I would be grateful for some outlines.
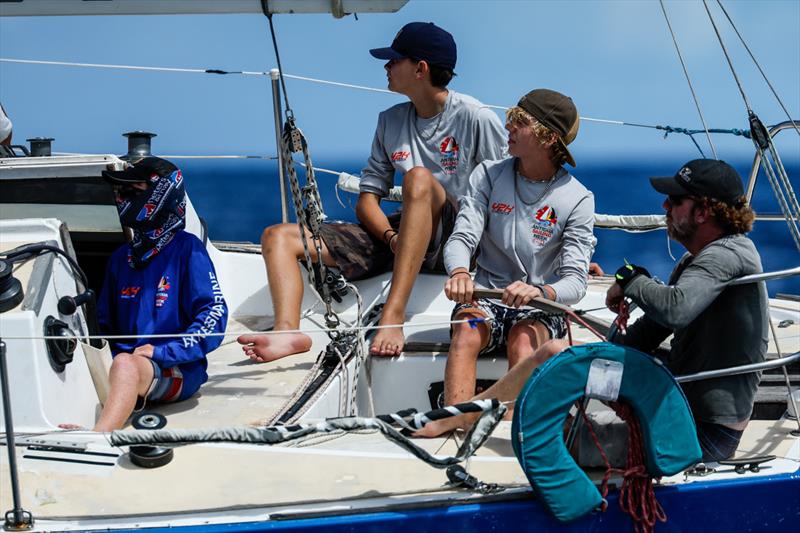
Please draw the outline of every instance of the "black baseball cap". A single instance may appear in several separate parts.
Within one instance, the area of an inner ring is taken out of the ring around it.
[[[732,166],[723,161],[710,159],[696,159],[685,164],[673,177],[651,177],[650,181],[653,187],[659,192],[666,195],[707,197],[722,201],[730,205],[734,205],[744,193],[743,183],[739,174]]]
[[[432,65],[451,70],[455,69],[457,58],[457,53],[455,41],[450,33],[430,22],[412,22],[404,26],[396,35],[390,47],[371,49],[370,53],[373,57],[384,60],[411,58],[417,60],[423,60]]]
[[[154,156],[148,156],[138,160],[123,170],[119,171],[103,171],[102,175],[109,183],[121,185],[135,183],[151,182],[153,178],[168,176],[179,169],[175,165],[164,159]]]
[[[545,126],[559,135],[558,141],[566,155],[566,160],[571,166],[576,167],[575,160],[567,148],[577,135],[579,127],[579,117],[577,109],[571,98],[553,90],[545,89],[534,89],[521,98],[517,105],[528,113]]]

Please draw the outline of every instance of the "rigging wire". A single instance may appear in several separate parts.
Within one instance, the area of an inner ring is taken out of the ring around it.
[[[707,139],[715,159],[718,159],[717,153],[714,145],[711,139],[710,133],[700,106],[685,63],[682,55],[674,32],[671,25],[663,0],[659,0],[660,5],[670,33],[678,56],[686,79],[699,115],[705,131]],[[699,149],[700,147],[695,143]],[[702,150],[700,150],[704,157]]]
[[[305,263],[308,267],[308,276],[310,284],[319,294],[326,307],[325,320],[328,328],[336,328],[341,323],[332,306],[332,299],[337,296],[328,280],[335,281],[336,276],[330,268],[324,264],[322,257],[322,239],[319,229],[325,215],[315,178],[314,170],[307,142],[301,130],[297,127],[294,115],[289,103],[272,16],[268,8],[268,0],[261,0],[262,11],[268,20],[273,49],[278,65],[278,73],[285,101],[285,121],[282,134],[279,138],[281,162],[289,179],[297,222],[303,247]],[[305,185],[301,188],[294,166],[293,153],[302,152],[305,162]],[[345,338],[330,332],[331,341],[345,343]],[[312,260],[309,248],[309,238],[312,242],[316,253],[316,259]]]
[[[765,81],[789,120],[792,124],[796,132],[800,135],[800,126],[794,120],[775,89],[744,39],[720,0],[716,1],[725,16],[745,49]]]
[[[708,6],[707,0],[703,0],[703,5],[707,13],[710,22],[714,30],[722,50],[740,93],[742,97],[748,113],[752,113],[752,108],[742,86],[739,78],[734,67],[726,46],[725,45],[718,28],[715,22]]]
[[[757,152],[761,157],[762,166],[789,227],[790,233],[798,250],[800,250],[800,227],[797,222],[800,218],[800,206],[779,154],[767,130],[752,108],[737,73],[725,44],[709,8],[707,0],[703,0],[703,5],[716,35],[729,67],[746,107],[753,141]],[[765,156],[767,152],[771,155],[771,160]],[[795,123],[790,119],[791,123],[796,127]]]
[[[62,66],[84,68],[92,68],[143,71],[206,74],[223,75],[260,76],[269,76],[270,72],[258,71],[244,71],[203,68],[160,67],[129,65],[89,63],[8,58],[0,58],[0,62],[5,63],[25,64],[49,66]],[[749,137],[750,133],[748,129],[728,128],[691,129],[667,125],[647,124],[619,120],[605,119],[582,116],[579,118],[583,122],[661,130],[665,132],[665,137],[671,133],[680,133],[691,137],[695,134],[705,132],[731,134],[737,136]],[[279,71],[282,78],[365,91],[388,94],[396,94],[389,90],[304,76],[289,74]],[[493,104],[484,104],[489,108],[504,111],[509,107]]]
[[[278,71],[286,109],[285,114],[287,119],[293,118],[293,112],[291,109],[288,98],[288,94],[283,75],[283,70],[280,57],[272,17],[272,13],[268,11],[267,0],[261,0],[262,9],[268,20],[272,42],[278,68]]]

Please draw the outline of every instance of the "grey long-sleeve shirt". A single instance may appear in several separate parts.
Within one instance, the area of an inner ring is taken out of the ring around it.
[[[760,257],[751,240],[743,235],[731,235],[711,242],[694,257],[687,253],[681,259],[671,275],[668,285],[662,285],[644,276],[637,276],[626,285],[625,294],[641,307],[646,314],[630,327],[623,343],[645,351],[651,351],[674,331],[667,366],[676,376],[763,361],[767,349],[769,316],[767,291],[763,282],[731,286],[727,283],[738,277],[763,272]],[[734,424],[748,420],[751,414],[760,373],[747,374],[687,383],[682,386],[696,419],[717,424]]]
[[[475,283],[490,288],[503,288],[514,281],[521,280],[533,285],[548,284],[555,290],[557,302],[569,304],[578,302],[586,292],[589,261],[593,250],[594,197],[592,193],[562,167],[550,182],[535,182],[519,176],[515,169],[515,157],[502,160],[480,164],[471,174],[468,194],[459,200],[459,210],[454,230],[445,247],[444,261],[448,273],[459,267],[469,267],[471,257],[479,245]]]
[[[427,119],[419,118],[412,103],[408,102],[396,105],[380,113],[369,159],[361,174],[360,191],[373,193],[382,198],[386,196],[393,185],[395,172],[406,173],[414,167],[424,167],[429,169],[446,190],[451,199],[455,200],[466,193],[470,174],[477,164],[484,160],[492,160],[504,157],[506,149],[506,133],[502,123],[496,113],[470,96],[450,91],[444,109],[438,116]]]

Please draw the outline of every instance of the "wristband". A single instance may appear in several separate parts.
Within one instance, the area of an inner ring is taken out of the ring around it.
[[[544,287],[546,287],[543,285],[532,285],[535,287],[540,290],[541,296],[544,299],[548,300],[550,299],[547,292]]]
[[[387,233],[392,232],[393,232],[393,235],[398,235],[398,233],[395,229],[391,228],[387,229],[383,233],[382,239],[384,243],[388,245],[391,238],[387,239]]]
[[[621,267],[616,271],[615,276],[616,283],[619,284],[622,289],[624,289],[630,281],[639,275],[643,275],[649,278],[651,277],[650,273],[645,268],[625,262],[627,263]]]
[[[452,278],[460,274],[465,274],[470,277],[470,273],[466,271],[458,271],[449,275],[449,278]]]

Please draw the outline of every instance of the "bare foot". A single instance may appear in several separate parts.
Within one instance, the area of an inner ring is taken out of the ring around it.
[[[398,325],[394,327],[378,330],[371,344],[370,351],[371,355],[384,356],[396,356],[401,354],[404,346],[404,336],[402,326],[402,321],[393,321],[385,317],[380,324],[381,326]]]
[[[253,362],[262,363],[273,361],[290,355],[307,351],[311,348],[312,342],[310,337],[302,333],[294,332],[290,333],[263,334],[259,335],[253,334],[245,334],[238,337],[237,340],[242,346],[243,351]]]
[[[436,421],[430,422],[421,429],[411,435],[416,438],[434,438],[458,430],[468,430],[479,416],[479,414],[471,414],[460,415],[451,417]]]

